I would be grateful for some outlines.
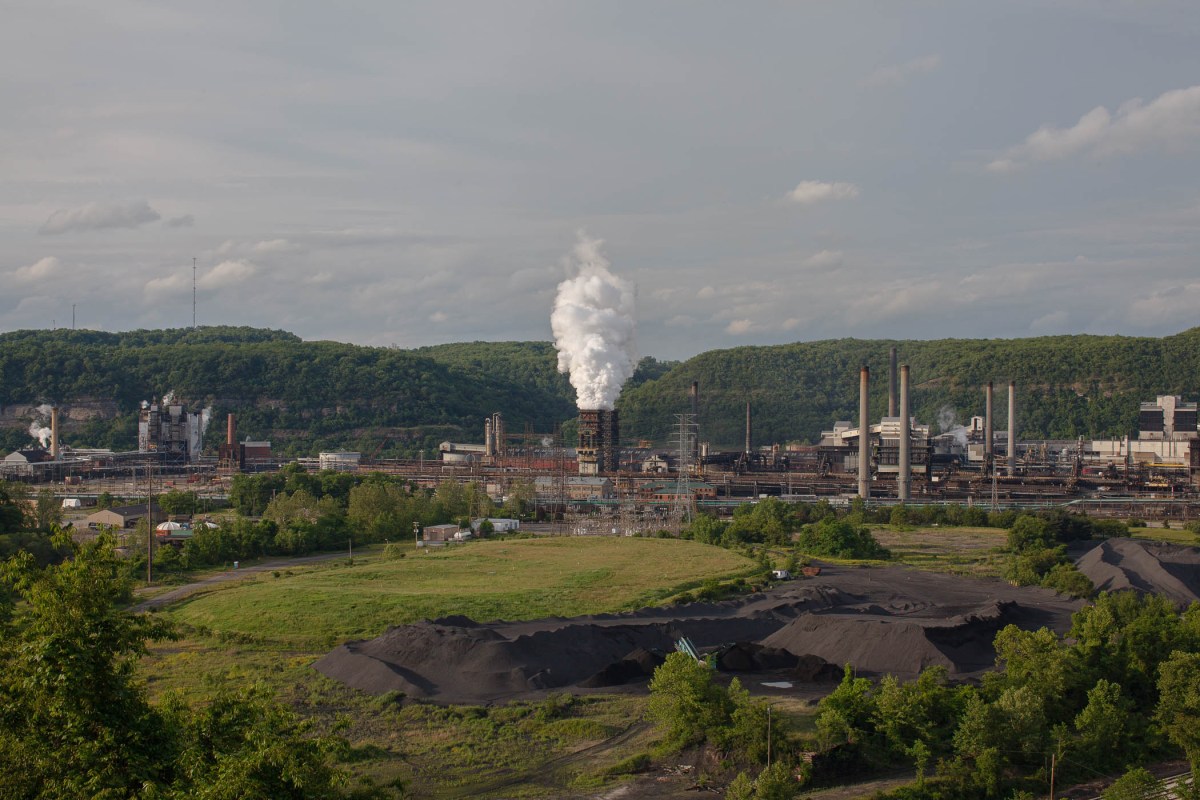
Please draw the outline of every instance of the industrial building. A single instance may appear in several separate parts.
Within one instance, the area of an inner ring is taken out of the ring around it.
[[[173,402],[172,395],[167,395],[161,404],[144,403],[139,413],[138,436],[138,451],[144,453],[158,453],[163,462],[194,463],[199,459],[202,450],[204,429],[207,421],[205,414],[189,412],[182,404]]]

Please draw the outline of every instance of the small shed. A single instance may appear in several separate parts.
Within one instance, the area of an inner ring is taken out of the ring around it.
[[[147,504],[142,504],[130,506],[115,507],[98,511],[88,516],[84,521],[89,529],[97,529],[101,527],[111,527],[121,529],[134,528],[140,520],[147,516]],[[152,505],[150,511],[150,518],[154,524],[168,519],[166,513],[156,505]]]

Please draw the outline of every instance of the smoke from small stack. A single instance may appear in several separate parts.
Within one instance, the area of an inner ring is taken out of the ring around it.
[[[612,274],[609,263],[600,252],[602,241],[588,238],[581,233],[570,260],[578,275],[560,283],[551,319],[558,357],[558,371],[569,373],[571,383],[577,394],[577,407],[581,410],[613,410],[623,385],[635,370],[635,287],[629,282]]]
[[[37,417],[30,425],[28,430],[29,434],[32,438],[37,440],[44,449],[50,449],[53,437],[53,430],[45,424],[46,420],[50,418],[53,411],[52,407],[47,404],[42,404],[36,410]]]
[[[957,412],[952,406],[944,405],[939,410],[937,414],[937,422],[941,433],[953,436],[957,443],[965,449],[968,445],[969,435],[967,428],[957,422]]]

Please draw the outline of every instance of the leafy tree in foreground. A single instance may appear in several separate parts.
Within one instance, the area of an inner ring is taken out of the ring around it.
[[[169,638],[172,632],[164,621],[119,610],[118,606],[131,598],[128,574],[107,534],[81,546],[59,531],[54,542],[74,556],[62,564],[39,570],[26,552],[0,565],[0,785],[4,798],[140,798],[158,800],[190,798],[343,798],[345,775],[332,763],[338,740],[310,737],[305,724],[258,689],[218,696],[206,709],[195,711],[176,699],[158,707],[150,703],[134,672],[148,640]]]

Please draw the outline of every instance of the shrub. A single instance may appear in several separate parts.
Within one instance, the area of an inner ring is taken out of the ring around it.
[[[798,535],[798,544],[801,549],[814,554],[839,558],[880,559],[890,558],[890,552],[879,544],[868,528],[844,520],[840,521],[827,518],[817,523],[804,526]]]
[[[1136,518],[1129,518],[1126,523],[1127,528],[1146,528],[1147,524],[1144,519]]]
[[[1059,563],[1050,569],[1043,578],[1041,585],[1067,595],[1083,599],[1091,597],[1095,590],[1094,584],[1071,563]]]

